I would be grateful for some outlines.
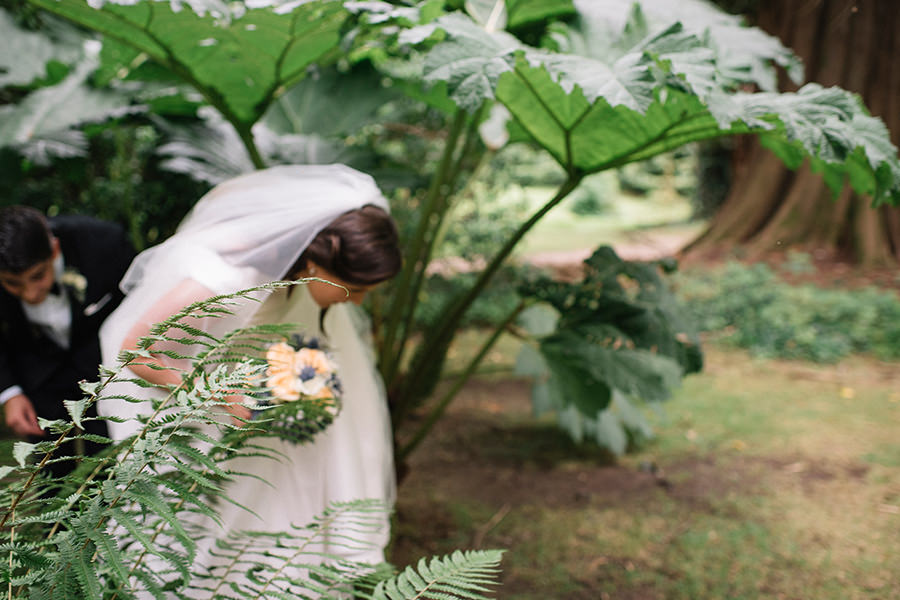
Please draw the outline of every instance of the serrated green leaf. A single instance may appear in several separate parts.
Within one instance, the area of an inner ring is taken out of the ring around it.
[[[0,146],[10,146],[25,150],[31,149],[31,154],[37,161],[45,161],[47,156],[72,156],[82,154],[86,148],[86,142],[82,134],[69,128],[89,122],[98,122],[133,112],[141,111],[141,107],[131,105],[129,97],[112,91],[92,89],[85,84],[96,63],[91,60],[85,60],[77,66],[73,73],[57,85],[42,88],[30,94],[19,104],[0,107]]]
[[[26,86],[48,75],[48,63],[55,61],[64,64],[76,63],[83,54],[83,46],[84,39],[69,28],[53,27],[51,23],[41,31],[27,31],[17,26],[11,14],[4,9],[0,9],[0,87],[13,86]]]
[[[709,38],[711,48],[717,53],[720,74],[729,81],[755,83],[765,90],[772,91],[776,86],[773,64],[784,67],[796,83],[802,82],[802,65],[799,59],[775,37],[767,34],[757,28],[746,27],[741,17],[728,14],[711,3],[698,0],[686,0],[675,3],[668,0],[641,0],[640,5],[642,16],[650,33],[656,33],[679,21],[688,32],[700,38]],[[603,27],[609,34],[624,30],[632,18],[635,4],[632,0],[575,0],[575,4],[583,19],[594,24],[595,28]]]
[[[452,98],[463,109],[473,111],[479,108],[486,100],[494,97],[494,90],[500,75],[511,70],[514,62],[514,53],[523,47],[513,36],[501,31],[489,33],[462,15],[455,13],[439,18],[435,25],[448,32],[449,40],[434,47],[426,56],[424,68],[424,79],[428,83],[446,82]]]
[[[508,22],[507,26],[511,29],[541,21],[574,15],[576,11],[572,0],[506,0],[506,7],[508,11]]]
[[[13,457],[20,467],[26,466],[27,460],[34,450],[36,444],[22,441],[17,441],[13,446]]]
[[[627,448],[628,438],[624,427],[622,423],[612,411],[605,411],[597,415],[595,427],[596,427],[595,439],[597,443],[609,449],[614,453],[618,455],[623,455]]]
[[[884,129],[861,109],[858,101],[845,91],[808,85],[795,94],[734,94],[732,84],[721,75],[722,48],[711,44],[711,34],[671,22],[647,38],[634,42],[641,23],[635,22],[622,38],[599,44],[590,40],[576,41],[577,30],[571,31],[567,49],[585,54],[540,51],[526,46],[502,32],[489,33],[457,13],[440,18],[433,25],[446,34],[446,39],[435,44],[426,57],[425,80],[446,82],[452,98],[464,110],[473,111],[488,100],[498,99],[538,144],[547,149],[567,171],[594,172],[648,158],[694,141],[752,132],[764,133],[769,140],[783,137],[789,146],[798,144],[802,155],[828,164],[843,163],[845,175],[857,191],[874,193],[875,202],[900,201],[900,163]],[[785,58],[775,46],[754,55],[753,64]],[[727,15],[720,19],[705,18],[709,22],[733,29],[740,27]],[[862,148],[867,162],[850,162],[856,148]],[[836,189],[837,170],[829,168],[829,186]],[[631,36],[631,48],[620,47]],[[618,54],[606,51],[618,47]]]
[[[555,331],[560,316],[558,310],[545,303],[541,303],[530,306],[520,313],[517,322],[521,326],[533,337],[541,337],[549,335]]]
[[[541,343],[541,352],[551,373],[549,384],[558,404],[565,406],[573,405],[584,414],[592,415],[607,408],[611,398],[611,389],[607,382],[594,376],[586,365],[587,361],[576,355],[575,349],[568,350],[556,344],[553,339]]]
[[[259,119],[277,95],[304,76],[308,65],[337,47],[340,30],[348,14],[340,2],[333,0],[315,0],[294,5],[289,13],[267,7],[251,8],[239,2],[229,6],[233,13],[224,15],[198,14],[189,5],[165,2],[141,2],[131,5],[107,3],[96,9],[82,0],[33,0],[42,8],[103,34],[146,55],[193,85],[236,124],[248,128]]]
[[[80,400],[64,400],[63,403],[73,423],[78,427],[83,428],[82,422],[81,420],[85,413],[85,412],[91,403],[90,399],[84,398]]]

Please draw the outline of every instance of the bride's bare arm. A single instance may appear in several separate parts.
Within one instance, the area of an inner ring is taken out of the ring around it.
[[[214,295],[212,291],[194,280],[186,279],[179,283],[171,290],[165,294],[138,319],[126,335],[122,343],[122,350],[132,350],[137,349],[139,339],[148,335],[153,324],[164,321],[188,305]],[[175,369],[176,365],[164,355],[156,354],[151,358],[143,359],[139,362],[146,364],[135,364],[128,366],[135,374],[149,382],[162,385],[169,384],[177,385],[181,380],[181,375]],[[153,369],[150,364],[167,368],[163,369]]]
[[[150,334],[150,329],[153,324],[164,321],[188,305],[215,295],[213,291],[193,280],[187,279],[178,284],[145,312],[129,331],[122,343],[122,350],[133,350],[138,348],[138,340]],[[181,381],[181,372],[172,360],[161,354],[155,354],[150,358],[141,359],[139,364],[133,364],[129,366],[132,372],[149,382],[162,385],[178,385]],[[246,420],[250,418],[250,410],[238,404],[243,398],[239,396],[229,396],[224,399],[230,402],[229,411],[236,416]]]

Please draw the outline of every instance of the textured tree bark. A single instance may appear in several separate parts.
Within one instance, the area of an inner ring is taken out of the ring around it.
[[[805,165],[793,173],[753,140],[743,140],[747,147],[736,160],[732,185],[725,202],[710,222],[708,229],[683,250],[687,258],[716,256],[740,246],[746,258],[755,259],[790,248],[873,267],[896,266],[900,261],[900,209],[891,207],[870,208],[871,199],[854,193],[847,187],[836,200],[819,177]],[[777,36],[804,60],[807,80],[827,86],[837,85],[860,94],[871,112],[885,121],[895,145],[900,141],[900,7],[895,0],[760,0],[757,25],[769,33]],[[782,80],[782,89],[794,89],[793,84]]]

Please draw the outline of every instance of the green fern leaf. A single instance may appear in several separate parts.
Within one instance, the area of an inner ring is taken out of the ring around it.
[[[98,577],[92,558],[96,549],[93,543],[84,543],[76,542],[73,535],[60,535],[57,539],[63,564],[71,568],[78,580],[80,597],[85,598],[101,598],[102,585]],[[76,590],[68,590],[67,595],[75,591]]]
[[[118,524],[125,528],[130,536],[148,551],[155,554],[156,552],[156,547],[153,540],[145,531],[141,524],[136,521],[132,516],[124,510],[116,507],[107,508],[111,518]]]
[[[169,600],[169,596],[151,572],[145,569],[137,569],[134,573],[134,575],[143,586],[143,590],[149,593],[157,600]]]
[[[85,533],[94,543],[104,564],[110,566],[115,576],[114,581],[118,584],[127,584],[130,576],[128,570],[123,561],[123,557],[116,539],[104,531],[94,528],[87,528]]]
[[[25,467],[29,456],[35,451],[37,444],[21,441],[17,441],[13,447],[13,457],[20,467]]]
[[[481,600],[487,597],[479,593],[489,591],[489,586],[494,584],[503,551],[489,550],[485,551],[457,551],[447,557],[436,557],[426,564],[424,559],[419,562],[418,573],[410,567],[394,577],[377,585],[372,596],[376,600],[407,600],[415,598],[433,599]]]
[[[83,427],[81,420],[91,402],[91,398],[84,398],[80,400],[63,400],[63,403],[74,424],[79,428]]]

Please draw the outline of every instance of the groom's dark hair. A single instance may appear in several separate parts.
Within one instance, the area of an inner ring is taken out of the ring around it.
[[[21,273],[35,265],[53,256],[52,235],[45,217],[40,211],[30,207],[18,205],[0,208],[0,271],[11,273]]]
[[[343,213],[317,234],[287,274],[288,279],[295,276],[312,262],[348,283],[359,285],[372,285],[388,280],[398,273],[402,265],[402,256],[400,251],[396,226],[388,213],[375,205],[367,204],[360,208]]]

